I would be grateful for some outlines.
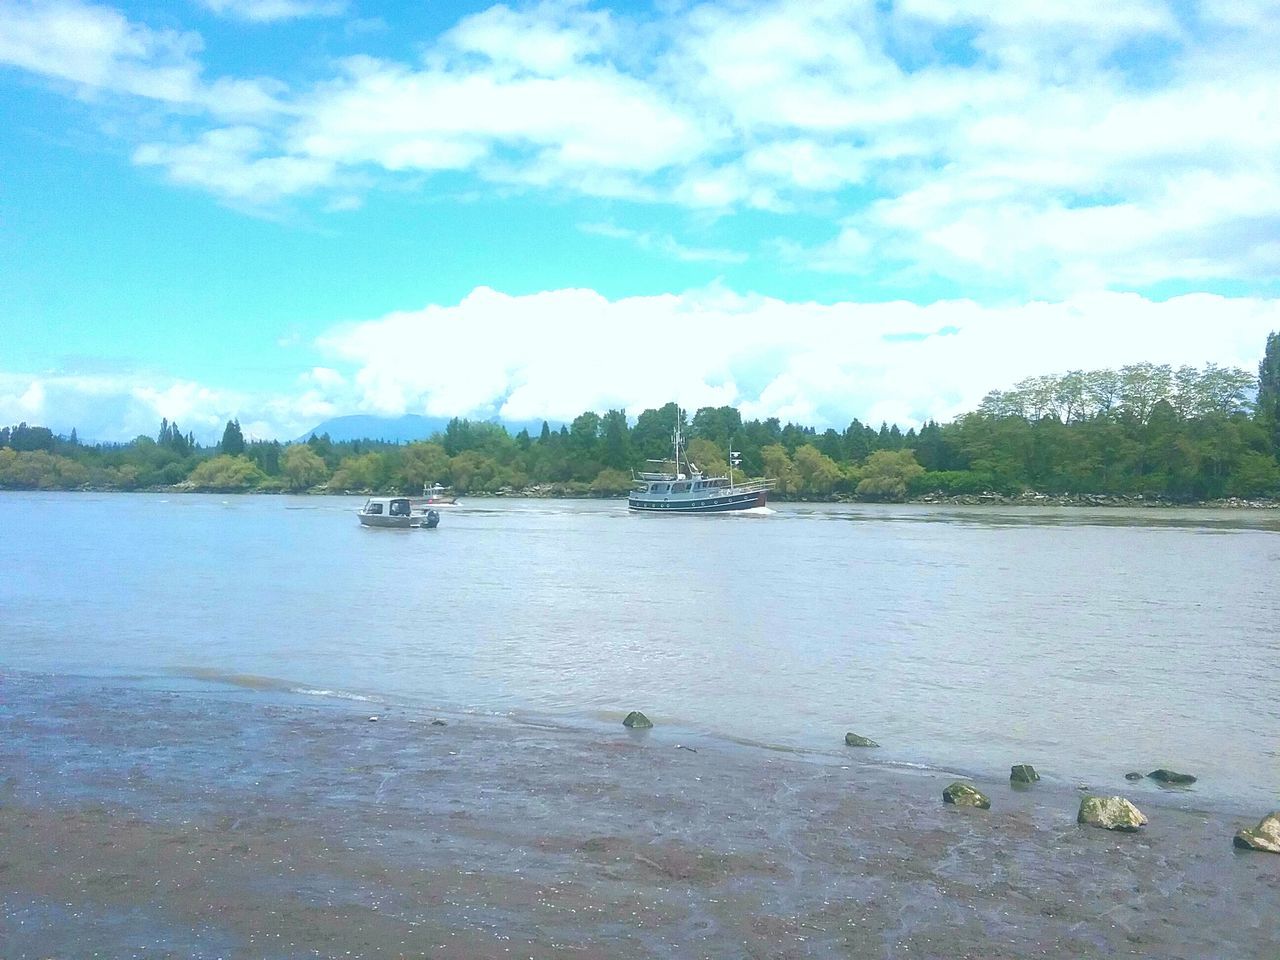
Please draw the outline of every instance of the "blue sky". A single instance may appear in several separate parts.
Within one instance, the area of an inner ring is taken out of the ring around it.
[[[1024,376],[1141,362],[1256,366],[1267,332],[1280,326],[1280,5],[1273,0],[1131,0],[1127,2],[891,0],[701,3],[398,3],[363,0],[180,0],[112,4],[65,0],[0,0],[0,422],[26,421],[109,441],[155,432],[162,416],[210,440],[233,415],[252,437],[293,437],[329,416],[360,412],[568,419],[587,409],[732,402],[748,414],[842,427],[853,417],[909,423],[952,417]]]

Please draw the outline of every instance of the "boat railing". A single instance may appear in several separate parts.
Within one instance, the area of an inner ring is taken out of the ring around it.
[[[773,478],[755,478],[732,483],[708,484],[700,489],[694,489],[691,485],[693,481],[688,480],[678,481],[683,485],[688,484],[688,489],[674,490],[669,489],[661,491],[662,496],[676,495],[684,497],[712,496],[739,493],[757,492],[771,489],[777,481]],[[675,483],[670,475],[647,477],[642,473],[633,478],[633,492],[650,493],[649,484],[656,482],[665,483]]]

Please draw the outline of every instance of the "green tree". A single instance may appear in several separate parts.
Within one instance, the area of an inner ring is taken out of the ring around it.
[[[678,418],[684,427],[684,414],[673,401],[657,409],[646,409],[638,416],[636,424],[631,433],[632,446],[636,456],[643,460],[651,459],[655,460],[668,459],[672,456],[672,437]]]
[[[332,491],[378,491],[388,488],[388,473],[386,459],[381,453],[372,452],[343,458],[329,480],[327,485]]]
[[[608,467],[618,471],[628,470],[632,464],[632,451],[629,431],[625,409],[614,410],[610,409],[603,418],[601,428],[603,447],[602,456],[604,464]]]
[[[694,438],[687,446],[687,457],[706,476],[725,476],[728,470],[727,450],[719,448],[713,441],[703,438]]]
[[[394,484],[401,492],[414,493],[422,490],[424,486],[439,483],[445,485],[451,485],[450,460],[442,445],[434,442],[415,442],[405,448],[400,458],[399,466],[394,476]]]
[[[251,460],[244,456],[235,456],[222,454],[200,463],[191,473],[188,480],[195,489],[219,492],[236,492],[256,488],[267,478]]]
[[[506,483],[501,478],[501,467],[493,458],[475,450],[468,450],[450,459],[450,471],[454,486],[460,493],[477,492],[494,492]]]
[[[694,438],[702,438],[711,442],[716,447],[727,451],[730,445],[742,431],[742,420],[738,410],[730,406],[700,408],[694,415],[690,428],[690,436]]]
[[[597,496],[615,496],[624,495],[631,489],[632,481],[629,474],[621,470],[610,468],[604,468],[590,484],[590,492]]]
[[[19,451],[11,448],[0,448],[0,489],[70,490],[83,486],[89,482],[89,472],[86,467],[72,459],[42,450]]]
[[[1274,457],[1259,452],[1245,452],[1241,457],[1238,467],[1233,473],[1227,486],[1227,493],[1232,496],[1241,497],[1273,497],[1280,496],[1280,467]]]
[[[245,452],[245,442],[237,418],[227,422],[219,448],[221,453],[230,456],[239,456]]]
[[[280,470],[285,479],[287,488],[293,491],[309,489],[322,483],[329,477],[329,471],[322,458],[305,444],[294,444],[285,448],[280,457]]]
[[[794,464],[799,477],[799,485],[802,492],[815,495],[827,495],[834,491],[839,483],[845,478],[837,462],[824,454],[815,445],[805,444],[795,449]]]
[[[857,495],[876,500],[901,501],[905,499],[909,485],[925,472],[910,450],[891,451],[881,450],[871,454],[861,469],[861,478],[856,489]]]
[[[800,477],[785,446],[781,444],[772,444],[761,449],[761,455],[765,476],[775,481],[774,489],[779,493],[784,495],[798,491]]]
[[[1267,339],[1264,357],[1259,366],[1257,398],[1255,409],[1255,416],[1268,432],[1272,454],[1280,459],[1280,332],[1271,332]]]

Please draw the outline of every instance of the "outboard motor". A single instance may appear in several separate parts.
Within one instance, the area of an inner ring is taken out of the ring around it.
[[[432,529],[437,527],[440,518],[438,511],[432,509],[428,509],[425,516],[424,529]]]

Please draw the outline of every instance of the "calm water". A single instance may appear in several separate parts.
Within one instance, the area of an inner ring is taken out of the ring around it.
[[[779,505],[771,516],[636,517],[619,502],[477,500],[446,512],[437,531],[369,531],[355,521],[359,499],[0,493],[0,668],[150,679],[211,678],[352,694],[458,710],[537,712],[597,721],[639,707],[661,724],[841,755],[843,732],[856,729],[886,745],[875,758],[996,775],[1025,760],[1051,777],[1136,794],[1155,786],[1125,784],[1122,773],[1170,765],[1202,776],[1186,803],[1274,809],[1280,798],[1280,513]]]

